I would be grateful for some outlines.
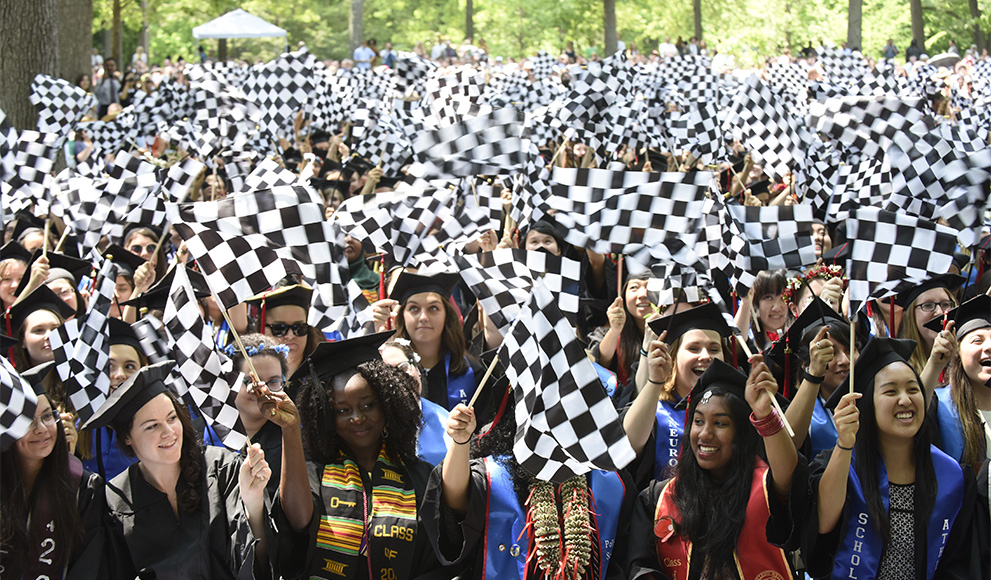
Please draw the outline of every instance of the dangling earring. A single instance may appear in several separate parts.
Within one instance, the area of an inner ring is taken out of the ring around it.
[[[382,435],[383,439],[387,439],[389,435],[387,425],[383,428]]]

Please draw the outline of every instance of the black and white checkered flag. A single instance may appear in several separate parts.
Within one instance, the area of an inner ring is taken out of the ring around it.
[[[103,404],[110,393],[109,365],[110,361],[109,312],[115,295],[117,266],[112,260],[106,259],[102,267],[85,315],[70,320],[50,334],[49,338],[56,364],[56,369],[64,385],[69,400],[83,422],[87,421]]]
[[[813,102],[809,108],[810,123],[816,131],[845,144],[856,148],[866,156],[881,159],[892,144],[892,138],[898,133],[906,131],[911,127],[925,118],[922,99],[886,97],[851,97],[832,99],[822,102]]]
[[[882,207],[892,194],[892,175],[887,163],[877,159],[860,155],[848,155],[845,163],[837,167],[834,176],[834,189],[827,209],[826,222],[831,224],[843,222],[849,217],[850,213],[860,207]]]
[[[849,281],[850,312],[851,318],[869,297],[882,298],[905,280],[913,280],[920,283],[933,275],[947,273],[952,263],[956,245],[957,231],[928,220],[871,207],[859,209],[853,212],[847,222],[847,236],[850,247],[850,255],[846,271]]]
[[[297,180],[297,175],[291,171],[281,166],[275,161],[265,157],[245,179],[242,191],[248,191],[270,189],[277,187],[296,184]]]
[[[19,439],[29,432],[37,406],[37,395],[29,382],[21,378],[10,362],[6,357],[0,357],[0,450],[5,452]]]
[[[157,318],[149,313],[131,325],[138,339],[142,351],[146,356],[151,364],[154,364],[171,360],[172,354],[167,332],[163,323]]]
[[[724,127],[735,125],[740,128],[744,144],[754,155],[756,161],[763,163],[765,173],[774,178],[781,178],[791,171],[791,166],[800,163],[809,136],[804,123],[800,123],[790,110],[770,87],[752,75],[732,102]]]
[[[535,80],[543,80],[553,74],[556,61],[554,57],[541,49],[536,56],[530,59],[532,66],[531,71]]]
[[[571,320],[575,320],[579,309],[578,292],[580,276],[580,262],[542,252],[506,248],[487,253],[456,255],[454,259],[461,271],[461,276],[479,299],[485,311],[502,334],[506,335],[522,309],[536,280],[541,278],[545,288],[554,295],[557,307]]]
[[[298,51],[285,54],[264,64],[252,67],[242,87],[248,100],[256,103],[261,112],[260,124],[267,132],[276,137],[287,137],[293,135],[292,124],[295,117],[303,109],[316,86],[314,69],[315,57],[304,48]]]
[[[335,317],[336,321],[327,327],[319,327],[326,332],[338,331],[344,339],[351,338],[375,332],[374,316],[367,299],[354,279],[348,281],[346,287],[348,295],[347,305],[343,307],[344,313]]]
[[[621,469],[634,460],[635,454],[623,428],[617,412],[605,391],[591,362],[577,340],[575,330],[557,307],[554,295],[539,282],[534,285],[531,295],[504,342],[499,357],[506,363],[506,374],[515,391],[517,428],[514,455],[521,466],[540,480],[561,482],[595,469],[611,471]]]
[[[870,72],[870,66],[859,52],[848,52],[843,49],[833,46],[829,47],[821,46],[817,49],[817,59],[823,70],[826,80],[831,83],[848,86],[854,84]]]
[[[38,112],[38,127],[39,131],[59,134],[58,144],[60,145],[80,120],[97,105],[96,98],[81,88],[65,80],[39,74],[34,79],[31,85],[32,89],[30,100]]]
[[[796,270],[816,262],[812,230],[813,214],[811,206],[782,206],[754,207],[732,204],[726,206],[730,221],[728,230],[729,236],[728,250],[733,270],[733,275],[741,295],[751,288],[757,273],[763,270],[786,269]]]
[[[412,148],[417,159],[421,164],[421,170],[410,171],[419,177],[431,179],[446,179],[476,175],[508,175],[522,171],[525,158],[521,137],[523,114],[515,109],[507,108],[493,111],[433,130],[423,133],[413,141]]]
[[[233,362],[217,350],[211,331],[203,319],[185,268],[177,268],[163,318],[172,342],[172,353],[179,373],[188,388],[188,394],[226,446],[239,451],[247,441],[247,436],[235,404],[237,393],[242,383],[242,373],[233,369]]]

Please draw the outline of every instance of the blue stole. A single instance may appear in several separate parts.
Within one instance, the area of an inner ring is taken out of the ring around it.
[[[833,579],[872,579],[876,577],[883,549],[883,543],[870,519],[861,483],[851,462],[847,492],[847,498],[849,518],[845,535],[841,541],[834,558]],[[931,452],[934,470],[939,475],[937,500],[926,526],[926,579],[932,580],[951,529],[961,507],[964,485],[963,473],[959,463],[933,446]],[[889,484],[882,460],[880,490],[884,510],[889,511]],[[921,538],[916,538],[916,549],[921,549]],[[920,493],[917,486],[914,493]]]
[[[617,379],[615,374],[601,365],[593,361],[592,363],[605,390],[609,397],[613,397],[615,394],[617,386]]]
[[[510,473],[493,457],[485,457],[484,462],[488,479],[487,518],[484,546],[486,556],[484,579],[525,578],[527,556],[530,543],[529,534],[523,535],[524,531],[528,530],[525,511],[519,503]],[[601,571],[600,580],[604,580],[615,544],[619,521],[619,516],[626,490],[621,478],[616,472],[593,470],[589,475],[589,485],[594,504],[590,506],[598,533],[601,558]],[[594,502],[596,497],[601,497],[603,502]]]
[[[448,395],[449,409],[453,409],[459,403],[467,404],[471,398],[477,386],[472,368],[469,365],[465,373],[457,377],[452,377],[450,371],[451,353],[445,354],[445,375]]]
[[[964,447],[963,428],[956,407],[951,399],[950,386],[946,386],[934,390],[938,399],[937,416],[937,422],[941,438],[941,449],[959,462],[962,457]]]
[[[226,320],[223,320],[219,328],[215,334],[215,342],[218,348],[218,349],[222,350],[227,344],[227,340],[230,333],[230,328]],[[211,325],[212,328],[212,322]]]
[[[124,454],[116,441],[116,435],[110,427],[101,427],[99,441],[101,445],[97,449],[97,430],[91,431],[91,449],[93,458],[81,461],[83,465],[89,472],[100,474],[105,481],[109,481],[124,471],[131,465],[138,461],[136,457],[130,457]],[[97,455],[102,455],[103,473],[99,468],[100,460],[97,459]]]
[[[831,413],[824,408],[821,397],[818,394],[815,399],[811,418],[809,434],[812,449],[811,458],[815,458],[821,451],[833,448],[837,442],[838,434],[833,421]]]
[[[678,410],[674,408],[676,403],[665,401],[658,401],[656,415],[656,436],[654,474],[654,478],[660,481],[665,470],[669,467],[677,466],[684,429],[685,410]]]
[[[449,412],[439,405],[421,396],[420,400],[424,423],[417,442],[417,455],[425,461],[435,466],[443,460],[447,451],[447,442],[449,438],[446,432],[446,422],[449,416]]]

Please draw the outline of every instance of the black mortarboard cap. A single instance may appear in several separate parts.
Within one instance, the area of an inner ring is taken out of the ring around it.
[[[895,298],[895,303],[902,308],[906,308],[913,302],[923,293],[929,290],[942,287],[952,292],[960,287],[966,279],[965,277],[957,274],[946,273],[935,275],[929,279],[920,284],[911,286],[904,289],[899,288],[898,293]]]
[[[4,245],[0,250],[0,260],[5,260],[11,258],[16,258],[28,263],[32,256],[28,250],[15,241],[11,241]]]
[[[131,325],[117,318],[108,318],[109,325],[110,345],[124,345],[131,346],[137,353],[144,353],[138,337]]]
[[[33,228],[38,228],[44,230],[44,220],[36,216],[25,211],[15,213],[16,223],[13,230],[11,239],[16,242],[26,230]]]
[[[984,295],[980,295],[946,312],[946,320],[956,322],[954,331],[958,340],[970,332],[981,329],[991,327],[991,297]],[[936,332],[941,332],[944,318],[940,316],[926,323],[926,327]]]
[[[126,424],[147,403],[160,394],[168,391],[166,380],[170,372],[176,363],[172,361],[167,361],[143,367],[119,386],[89,420],[81,427],[85,429],[93,429],[108,426]]]
[[[770,182],[767,178],[753,183],[746,188],[749,189],[752,195],[756,196],[757,195],[769,192],[770,188]]]
[[[391,298],[403,303],[410,297],[416,294],[428,292],[438,293],[446,299],[450,297],[461,276],[455,273],[440,273],[427,276],[408,272],[402,272],[399,277],[390,295]]]
[[[172,284],[175,274],[175,268],[184,266],[194,291],[195,298],[199,300],[209,296],[210,292],[203,275],[199,272],[182,265],[173,265],[164,276],[142,295],[130,299],[121,303],[121,306],[132,306],[141,309],[146,308],[152,310],[164,310],[169,298]]]
[[[298,306],[308,311],[312,303],[312,297],[313,289],[304,284],[296,284],[289,286],[279,287],[247,299],[248,304],[260,306],[264,300],[265,308],[273,308],[288,305],[293,305]]]
[[[318,129],[316,129],[311,133],[310,138],[311,144],[315,145],[317,144],[329,142],[331,138],[331,134],[325,131]]]
[[[146,262],[146,260],[118,245],[115,244],[108,247],[102,255],[106,258],[112,258],[112,261],[120,267],[119,273],[133,276],[137,269]]]
[[[866,395],[870,394],[875,376],[884,368],[896,362],[907,362],[918,344],[914,341],[906,339],[885,338],[874,336],[870,340],[860,352],[852,372],[854,379],[854,391]],[[834,392],[826,403],[826,408],[831,410],[835,408],[841,397],[850,391],[849,375]]]
[[[766,353],[766,357],[784,368],[786,341],[787,336],[787,345],[800,360],[809,362],[809,343],[824,325],[829,326],[831,335],[838,337],[849,337],[849,323],[845,321],[842,315],[835,312],[822,300],[817,296],[813,294],[812,300],[788,329],[786,333],[769,347]]]
[[[66,302],[46,286],[42,285],[33,291],[21,301],[13,305],[8,311],[10,319],[10,331],[15,334],[29,315],[39,310],[45,309],[57,314],[64,320],[74,315],[75,311]]]
[[[700,401],[706,391],[715,387],[721,387],[738,397],[746,403],[746,390],[748,375],[719,359],[715,359],[698,380],[688,396],[683,399],[676,405],[676,409],[687,409],[693,402]],[[776,398],[783,408],[787,406],[788,401],[779,394],[775,394]]]
[[[649,321],[650,329],[659,335],[667,329],[666,343],[671,344],[690,330],[709,330],[714,331],[724,338],[731,335],[732,331],[727,324],[718,306],[712,302]]]
[[[382,359],[378,348],[394,335],[394,331],[385,331],[344,340],[331,342],[321,342],[294,374],[293,380],[312,371],[320,381],[326,384],[336,376],[345,372],[364,362]]]
[[[81,280],[92,272],[92,264],[87,261],[65,255],[60,253],[48,252],[47,256],[50,268],[46,283],[58,279],[67,278],[75,288]],[[28,270],[22,278],[20,283],[15,291],[15,295],[19,295],[29,284],[31,266],[43,255],[40,249],[33,253],[28,264]]]
[[[44,385],[44,381],[51,371],[55,370],[55,361],[49,361],[34,366],[20,374],[21,378],[27,381],[32,387],[37,396],[48,395]]]
[[[845,266],[846,262],[850,255],[850,243],[844,243],[842,244],[835,245],[831,249],[823,253],[822,258],[823,262],[829,265],[836,265]]]

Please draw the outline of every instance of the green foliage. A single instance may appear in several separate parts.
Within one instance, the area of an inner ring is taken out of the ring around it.
[[[149,0],[148,13],[151,61],[160,62],[164,57],[196,59],[197,43],[190,32],[193,27],[239,7],[286,29],[291,48],[302,40],[320,58],[342,58],[348,55],[349,0]],[[795,53],[810,41],[840,44],[846,38],[848,0],[706,0],[701,3],[704,38],[710,48],[732,54],[740,66],[754,66],[789,45]],[[487,46],[490,53],[517,59],[543,48],[556,55],[571,40],[581,54],[595,47],[600,53],[603,41],[602,2],[586,0],[474,0],[475,44]],[[428,52],[440,36],[450,40],[456,47],[465,36],[465,0],[365,0],[364,36],[376,38],[380,47],[390,40],[398,50],[411,50],[420,41]],[[617,0],[618,37],[647,53],[667,37],[688,39],[694,34],[692,0]],[[876,58],[888,38],[893,38],[903,55],[911,40],[911,21],[906,0],[868,0],[863,3],[863,47],[865,54]],[[932,55],[946,50],[951,37],[963,51],[972,44],[972,21],[967,0],[923,0],[926,38],[940,34],[926,51]],[[229,40],[229,54],[248,59],[271,58],[284,48],[280,39]],[[142,21],[140,0],[125,0],[122,12],[124,54],[130,56],[137,44]],[[110,27],[112,0],[95,0],[93,28],[97,46],[103,48],[101,31]],[[991,29],[991,16],[986,9],[977,22],[987,31]],[[216,40],[203,45],[216,53]],[[979,0],[982,10],[989,0]]]

